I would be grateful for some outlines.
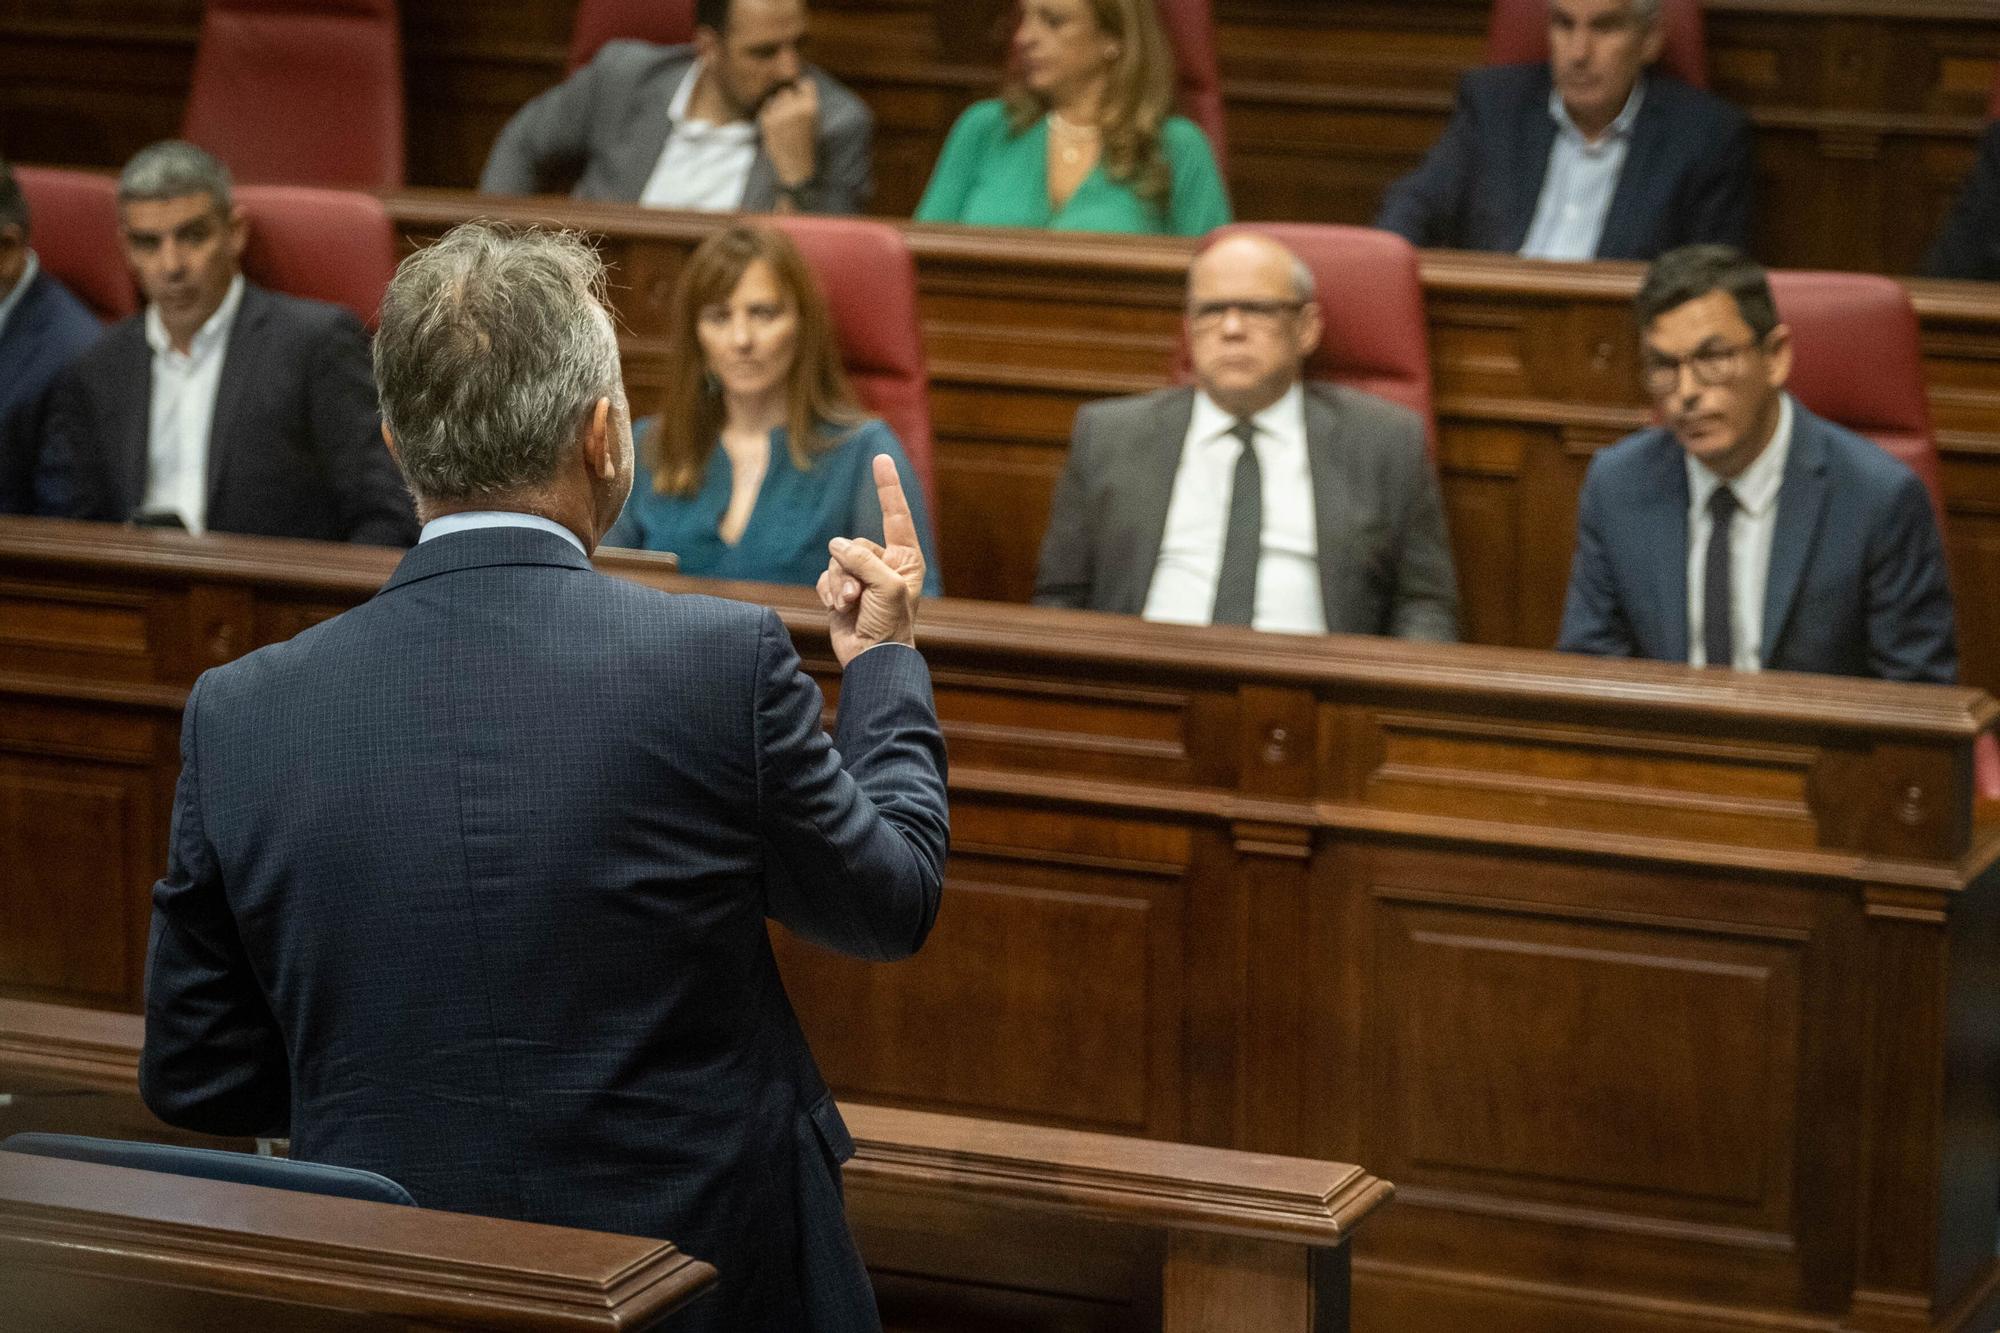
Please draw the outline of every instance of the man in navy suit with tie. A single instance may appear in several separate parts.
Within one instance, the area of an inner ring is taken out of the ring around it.
[[[1669,249],[1696,241],[1749,245],[1752,173],[1748,120],[1728,103],[1649,67],[1664,44],[1659,0],[1550,0],[1550,60],[1544,63],[1481,68],[1463,75],[1452,120],[1419,169],[1390,186],[1375,224],[1420,245],[1499,251],[1546,259],[1651,259]]]
[[[634,471],[629,418],[599,260],[576,238],[469,224],[405,261],[385,298],[374,354],[387,437],[426,521],[420,542],[370,603],[200,677],[186,705],[168,870],[155,889],[141,1092],[163,1120],[218,1134],[289,1132],[295,1157],[381,1171],[430,1207],[665,1238],[719,1269],[718,1286],[683,1314],[682,1330],[878,1329],[875,1304],[842,1215],[840,1165],[853,1147],[784,992],[767,936],[767,917],[830,949],[882,961],[915,952],[936,917],[948,834],[943,745],[913,627],[925,565],[893,464],[875,460],[887,544],[835,539],[820,587],[843,680],[834,738],[784,625],[772,610],[690,594],[672,596],[594,572],[588,556],[625,504]]]
[[[25,196],[6,161],[0,159],[0,514],[33,512],[32,477],[39,450],[48,393],[57,376],[93,344],[104,331],[94,314],[54,276],[42,268],[28,243],[31,218]]]
[[[1694,246],[1671,252],[1652,265],[1637,300],[1644,379],[1665,424],[1626,438],[1593,458],[1582,489],[1575,556],[1558,646],[1563,650],[1750,670],[1773,669],[1948,683],[1956,676],[1954,611],[1939,533],[1926,491],[1912,470],[1868,440],[1812,414],[1783,391],[1793,354],[1762,269],[1726,246]]]

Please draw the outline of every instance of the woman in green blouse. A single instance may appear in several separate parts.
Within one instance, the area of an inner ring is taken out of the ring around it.
[[[1171,112],[1174,64],[1152,0],[1026,0],[1014,41],[1018,70],[1001,97],[969,107],[954,126],[914,217],[919,221],[1142,234],[1200,235],[1231,220],[1229,202],[1209,146],[1198,126]]]

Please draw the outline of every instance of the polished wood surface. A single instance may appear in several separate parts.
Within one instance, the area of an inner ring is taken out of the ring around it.
[[[1394,1193],[1389,1183],[1346,1165],[851,1103],[841,1107],[857,1146],[844,1174],[849,1212],[864,1254],[880,1283],[887,1327],[959,1330],[998,1318],[1014,1329],[1159,1328],[1174,1333],[1244,1327],[1245,1310],[1257,1309],[1259,1330],[1329,1333],[1348,1327],[1350,1282],[1347,1246],[1359,1224]],[[100,1107],[137,1108],[137,1059],[143,1034],[140,1016],[0,999],[0,1091],[51,1077],[70,1100],[45,1099],[31,1127],[62,1132],[99,1132]],[[173,1132],[153,1121],[119,1137],[161,1141]],[[0,1102],[0,1139],[24,1126],[8,1123],[13,1101]],[[87,1175],[64,1201],[87,1192]],[[4,1215],[5,1177],[0,1174],[0,1215]]]
[[[46,1333],[92,1333],[112,1327],[136,1333],[210,1333],[218,1329],[283,1328],[288,1330],[487,1329],[529,1333],[655,1329],[713,1280],[715,1271],[664,1242],[0,1152],[0,1305],[10,1326]]]
[[[952,756],[953,843],[944,911],[924,953],[892,968],[853,964],[778,935],[781,964],[822,1068],[846,1100],[1350,1163],[1397,1183],[1399,1199],[1357,1237],[1353,1274],[1358,1328],[1976,1330],[2000,1317],[1995,1200],[2000,1197],[2000,839],[1971,801],[1971,746],[2000,710],[1977,690],[1572,658],[1525,650],[1151,625],[1081,613],[946,599],[926,606],[920,630]],[[0,994],[112,1007],[136,1003],[148,887],[163,860],[179,705],[196,672],[353,605],[388,574],[392,553],[13,519],[0,524],[0,840],[22,887],[0,900]],[[606,570],[657,585],[750,597],[778,607],[814,674],[837,686],[821,615],[805,590],[684,580],[643,559],[608,557]],[[71,791],[99,794],[89,828],[44,818]],[[1254,1276],[1255,1257],[1224,1249],[1182,1263]]]
[[[905,230],[916,259],[936,436],[937,522],[945,587],[952,595],[1025,602],[1076,407],[1095,399],[1165,385],[1178,346],[1189,243],[913,226]],[[1472,642],[1546,648],[1555,642],[1572,553],[1577,495],[1592,452],[1652,420],[1639,379],[1631,303],[1643,271],[1635,264],[1559,264],[1432,250],[1422,264],[1435,386],[1439,465],[1461,585],[1462,633]],[[1947,549],[1958,597],[1962,680],[2000,693],[2000,603],[1982,591],[2000,585],[2000,303],[1988,285],[1923,281],[1910,284],[1922,326],[1924,366],[1943,463]],[[389,206],[414,244],[472,215],[565,222],[601,237],[624,333],[626,367],[636,412],[655,411],[663,379],[668,302],[681,260],[719,222],[711,216],[547,200],[501,205],[449,191],[393,195]]]
[[[1706,0],[1712,85],[1752,116],[1756,134],[1760,257],[1773,264],[1913,272],[1970,163],[2000,47],[1989,0]],[[1481,62],[1488,0],[1320,0],[1216,0],[1217,43],[1231,146],[1230,188],[1240,217],[1365,223],[1373,218],[1385,186],[1417,163],[1445,126],[1458,73]],[[71,0],[66,5],[0,7],[0,150],[15,159],[116,166],[143,144],[176,133],[192,67],[200,0]],[[995,89],[1007,7],[998,0],[814,0],[814,57],[868,100],[876,116],[876,213],[905,218],[913,210],[955,114]],[[563,75],[574,0],[498,5],[469,0],[404,0],[410,181],[424,185],[470,187],[507,116]]]

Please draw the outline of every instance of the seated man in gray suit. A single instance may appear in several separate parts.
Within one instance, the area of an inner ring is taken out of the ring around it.
[[[1448,641],[1457,637],[1455,580],[1436,479],[1427,460],[1424,423],[1408,409],[1342,386],[1301,382],[1302,367],[1321,337],[1321,322],[1311,271],[1277,241],[1238,233],[1211,246],[1190,266],[1187,326],[1197,385],[1093,404],[1079,411],[1041,554],[1034,599],[1037,603],[1136,614],[1162,622],[1231,624],[1298,633],[1363,633]]]
[[[606,44],[586,68],[524,106],[503,129],[479,181],[482,192],[508,194],[546,193],[573,185],[576,198],[717,211],[857,213],[872,194],[872,114],[855,95],[802,58],[808,22],[803,0],[697,0],[695,41],[683,47],[617,40]]]
[[[1665,424],[1628,437],[1594,457],[1582,488],[1575,558],[1558,645],[1562,650],[1759,670],[1787,670],[1949,683],[1956,671],[1954,612],[1939,533],[1924,485],[1908,467],[1866,439],[1815,416],[1783,391],[1793,354],[1762,269],[1729,247],[1703,244],[1671,252],[1653,264],[1637,298],[1644,379]]]

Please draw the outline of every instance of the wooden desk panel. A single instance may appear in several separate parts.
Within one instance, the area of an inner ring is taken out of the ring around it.
[[[1402,1193],[1356,1251],[1359,1328],[1796,1329],[1967,1330],[2000,1316],[1994,1198],[1999,1195],[2000,832],[1976,822],[1970,792],[1971,742],[2000,712],[1978,691],[1775,674],[1743,677],[1517,650],[1145,625],[1082,613],[946,600],[926,607],[923,634],[952,756],[953,847],[944,909],[926,952],[908,965],[862,966],[777,936],[781,965],[824,1069],[843,1097],[1372,1165]],[[0,570],[46,602],[22,601],[0,650],[0,765],[41,764],[51,784],[103,761],[34,718],[140,716],[163,738],[198,667],[360,600],[389,572],[394,553],[10,519],[0,523]],[[122,918],[63,901],[73,871],[46,878],[50,858],[86,866],[142,914],[166,828],[145,823],[138,854],[35,834],[48,799],[0,801],[0,845],[18,849],[0,930],[58,919],[79,957],[127,948]],[[40,642],[92,598],[131,602],[158,631],[140,672],[115,641],[48,659]],[[779,607],[813,672],[832,677],[823,628],[804,591],[684,580],[617,556],[606,568],[651,583],[749,596]],[[1,946],[0,995],[64,994]],[[161,748],[145,778],[165,792],[174,751]]]

